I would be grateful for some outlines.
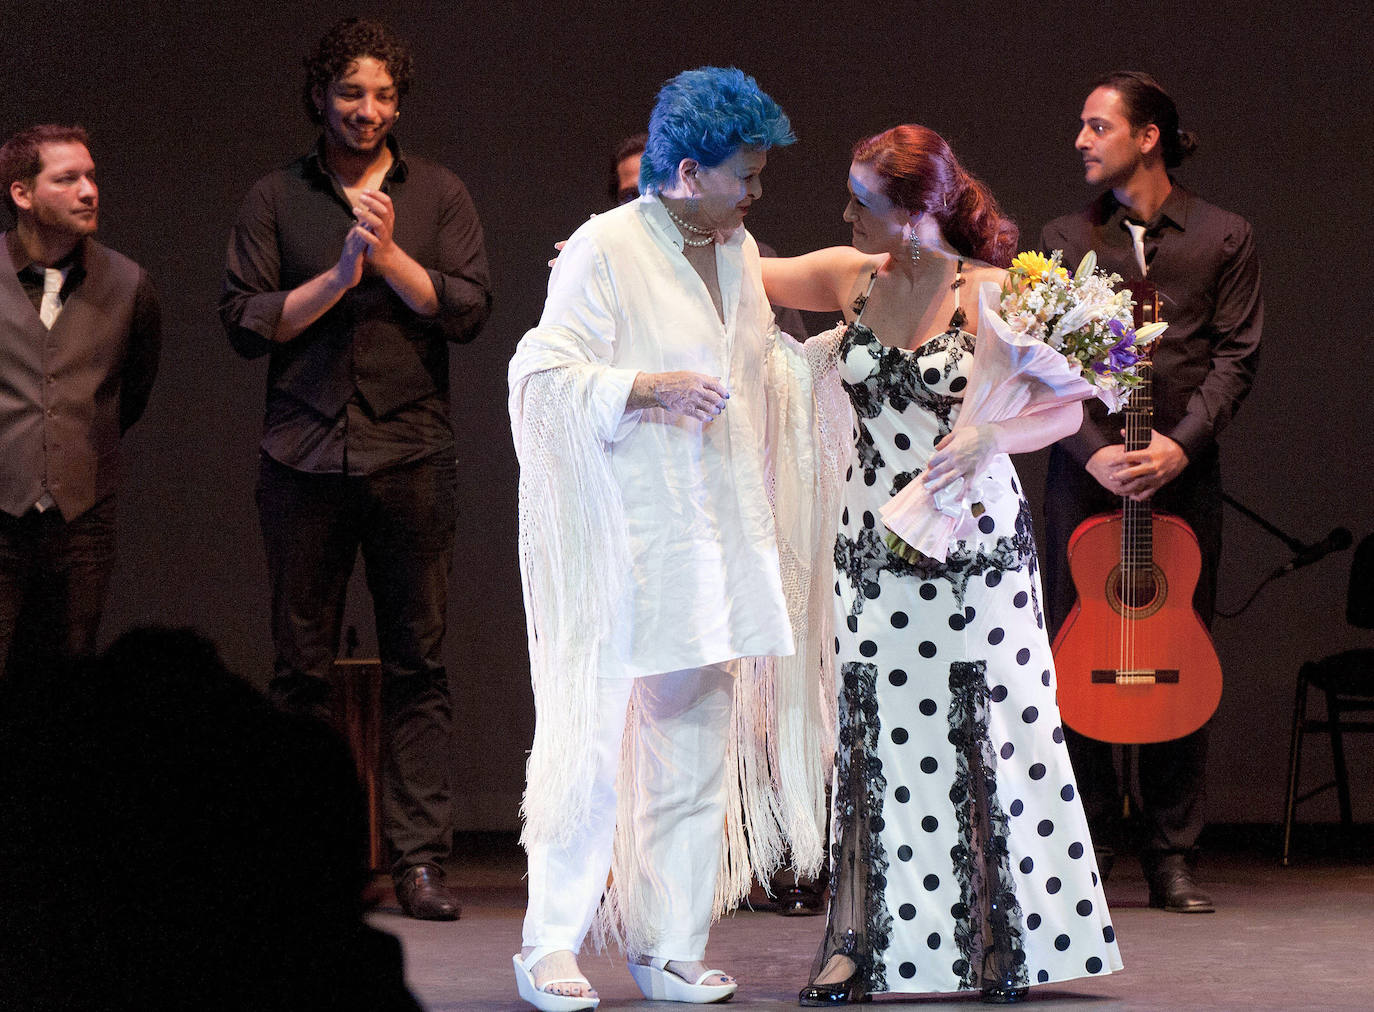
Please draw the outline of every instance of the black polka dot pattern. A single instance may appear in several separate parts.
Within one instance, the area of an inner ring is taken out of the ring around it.
[[[874,953],[872,992],[945,992],[977,988],[980,963],[958,941],[979,936],[981,902],[968,891],[968,811],[986,795],[973,789],[960,748],[969,739],[950,690],[951,666],[979,661],[984,668],[978,702],[993,809],[1005,851],[999,874],[1010,892],[1018,938],[1011,961],[1026,984],[1108,973],[1120,965],[1107,908],[1093,873],[1089,839],[1055,704],[1053,664],[1040,611],[1039,574],[1031,559],[1030,522],[1007,457],[994,458],[986,478],[998,486],[944,565],[897,562],[887,551],[880,511],[897,489],[921,476],[934,447],[950,430],[973,344],[939,335],[914,355],[882,348],[852,327],[838,366],[860,422],[841,504],[841,530],[836,546],[837,663],[866,663],[874,670],[872,712],[863,718],[877,728],[871,759],[884,784],[874,811],[868,810],[858,840],[872,833],[881,861],[860,847],[857,857],[869,869],[874,916],[881,916],[883,949]]]

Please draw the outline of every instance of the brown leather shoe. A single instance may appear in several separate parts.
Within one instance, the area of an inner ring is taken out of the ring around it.
[[[458,920],[461,908],[451,891],[442,883],[443,871],[435,865],[422,864],[409,868],[396,884],[396,896],[403,912],[413,918],[425,920],[447,921]]]
[[[1179,852],[1147,856],[1143,862],[1149,889],[1149,905],[1169,912],[1188,913],[1209,913],[1215,910],[1213,899],[1196,884],[1190,863],[1185,855]]]

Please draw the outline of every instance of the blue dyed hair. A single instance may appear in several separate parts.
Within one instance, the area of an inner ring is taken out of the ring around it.
[[[681,160],[690,157],[708,169],[719,165],[745,146],[765,150],[795,142],[789,121],[776,102],[759,88],[755,79],[735,68],[704,67],[679,73],[661,88],[650,118],[648,141],[641,160],[640,191],[653,193],[672,181]]]

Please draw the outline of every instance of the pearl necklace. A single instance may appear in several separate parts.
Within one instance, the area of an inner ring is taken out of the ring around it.
[[[686,246],[700,248],[711,245],[715,240],[714,231],[700,228],[685,221],[679,217],[664,203],[663,206],[672,221],[682,229],[698,235],[704,236],[705,238],[694,240],[684,236],[683,241]]]

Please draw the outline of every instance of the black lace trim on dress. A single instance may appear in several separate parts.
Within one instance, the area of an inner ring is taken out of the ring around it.
[[[992,570],[1004,573],[1030,567],[1032,575],[1038,570],[1029,505],[1022,499],[1012,535],[999,536],[992,544],[957,541],[951,547],[948,557],[943,562],[921,556],[914,562],[892,551],[885,541],[886,530],[878,520],[873,528],[863,528],[854,539],[841,532],[836,537],[834,560],[837,572],[845,575],[855,591],[850,616],[862,614],[864,600],[877,597],[879,592],[878,575],[886,571],[898,576],[908,576],[925,581],[941,579],[951,584],[958,606],[963,607],[968,583]],[[1044,627],[1037,600],[1037,621]]]
[[[881,724],[877,704],[878,668],[872,663],[846,662],[841,667],[835,785],[834,789],[830,888],[831,898],[826,930],[811,977],[814,981],[832,955],[845,955],[856,963],[863,992],[874,993],[887,991],[884,966],[878,955],[889,947],[892,921],[884,902],[888,859],[880,835],[883,828],[883,805],[887,784],[877,752]]]
[[[954,909],[954,941],[962,957],[953,965],[963,989],[995,986],[1010,989],[1028,986],[1029,980],[1021,935],[1022,914],[1017,899],[1010,866],[1008,818],[997,797],[996,764],[988,728],[986,661],[965,661],[950,664],[949,740],[956,752],[955,781],[949,792],[959,825],[959,840],[950,855],[960,887],[960,901]]]
[[[877,361],[875,369],[859,383],[842,382],[859,418],[874,418],[880,415],[884,402],[903,413],[913,402],[928,410],[940,421],[941,435],[949,432],[953,410],[961,403],[962,397],[937,391],[926,382],[921,364],[939,351],[950,351],[938,377],[945,380],[957,370],[964,354],[973,354],[975,340],[964,332],[945,332],[930,339],[915,353],[883,345],[866,325],[856,321],[845,330],[837,354],[842,361],[854,347],[864,346]]]
[[[875,483],[878,471],[886,466],[886,462],[876,447],[870,432],[862,419],[857,422],[858,435],[855,444],[859,465],[864,474],[865,484],[870,485]]]

